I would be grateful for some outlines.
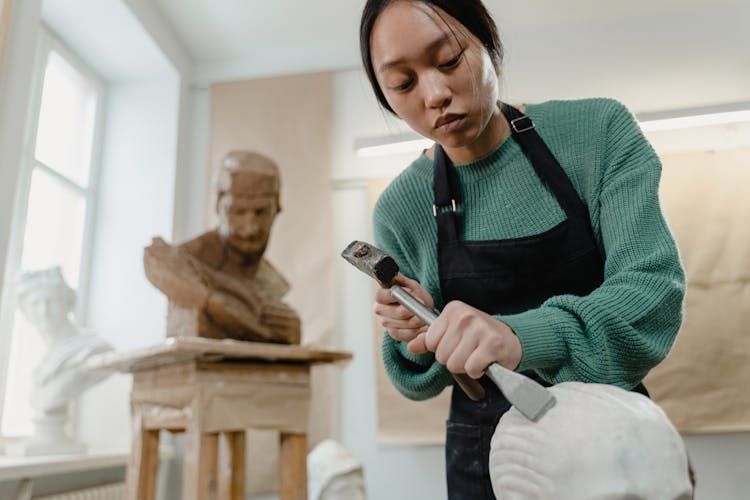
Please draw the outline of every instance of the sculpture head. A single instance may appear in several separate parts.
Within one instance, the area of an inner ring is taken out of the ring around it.
[[[65,281],[59,267],[53,267],[47,269],[23,272],[16,280],[16,295],[19,308],[29,322],[39,329],[42,334],[48,337],[54,337],[58,332],[62,334],[67,331],[63,327],[69,325],[70,321],[69,317],[74,309],[76,301],[76,293]]]
[[[219,219],[219,233],[229,247],[240,254],[247,256],[260,256],[265,251],[274,219],[280,211],[279,197],[280,183],[278,167],[274,161],[258,153],[241,151],[229,153],[222,162],[217,180],[217,211]]]

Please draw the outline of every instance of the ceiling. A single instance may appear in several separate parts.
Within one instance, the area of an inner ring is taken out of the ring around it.
[[[485,0],[498,24],[506,47],[505,89],[520,99],[537,100],[546,96],[575,97],[589,95],[613,95],[634,102],[641,108],[652,110],[750,100],[750,0],[631,0],[627,2],[609,2],[598,0],[571,0],[564,2],[533,0],[514,1]],[[195,79],[205,82],[314,71],[359,68],[357,23],[365,0],[155,0],[159,9],[180,39],[195,64]]]
[[[639,111],[655,111],[750,101],[750,0],[631,0],[625,3],[596,0],[570,0],[563,2],[532,0],[510,1],[484,0],[499,25],[506,52],[502,94],[518,101],[537,101],[555,97],[568,98],[602,95],[617,97]],[[196,84],[317,71],[330,71],[359,68],[358,37],[359,16],[366,0],[144,0],[159,13],[192,62],[192,78]],[[88,55],[116,79],[152,71],[162,65],[163,58],[142,54],[151,54],[133,16],[121,10],[136,0],[44,0],[46,21],[59,31],[68,30],[77,50]],[[105,51],[106,45],[88,41],[97,39],[97,31],[111,33],[114,29],[123,32],[112,38],[120,41],[117,51]],[[104,12],[106,4],[112,7],[109,14]]]

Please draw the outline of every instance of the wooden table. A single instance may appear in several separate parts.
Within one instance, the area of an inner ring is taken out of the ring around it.
[[[131,400],[134,433],[127,477],[127,500],[154,500],[158,462],[159,431],[185,432],[186,438],[182,490],[182,500],[245,499],[245,430],[250,428],[280,431],[280,500],[304,500],[307,496],[306,454],[310,398],[310,365],[348,360],[351,354],[308,345],[287,345],[185,337],[173,337],[158,345],[124,354],[114,353],[99,356],[90,365],[95,368],[107,368],[134,373]]]

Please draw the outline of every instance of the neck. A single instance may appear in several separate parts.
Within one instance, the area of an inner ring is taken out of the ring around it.
[[[243,274],[254,274],[258,267],[264,251],[257,252],[250,254],[240,252],[234,249],[229,245],[227,245],[227,257],[226,261],[229,267],[242,270]]]
[[[500,146],[510,133],[510,126],[501,111],[499,105],[497,105],[485,128],[474,141],[467,145],[455,148],[450,148],[443,146],[444,151],[454,164],[468,163],[476,160],[488,154]]]
[[[45,340],[45,342],[50,350],[53,350],[56,346],[65,342],[71,338],[77,336],[78,333],[75,327],[68,319],[62,322],[49,327],[42,331],[41,332],[42,336]]]

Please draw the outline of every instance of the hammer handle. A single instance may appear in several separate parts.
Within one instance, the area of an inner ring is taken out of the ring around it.
[[[431,325],[438,316],[400,286],[393,284],[390,289],[391,296],[408,310],[427,324]],[[478,381],[465,374],[453,374],[453,377],[469,398],[475,401],[479,401],[484,398],[485,394],[484,389]]]

